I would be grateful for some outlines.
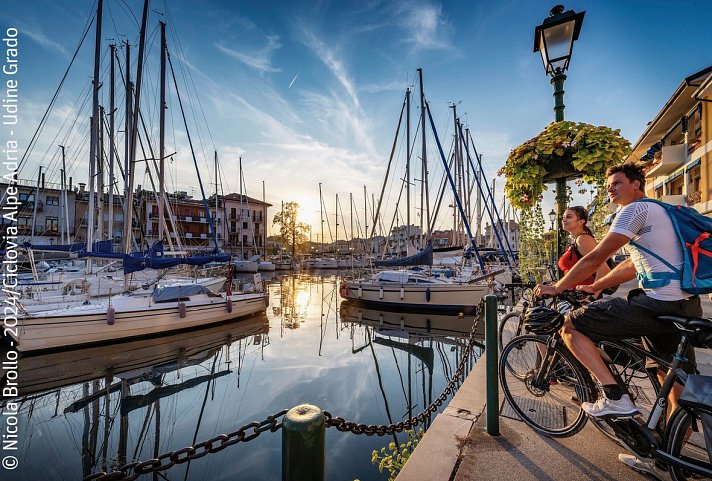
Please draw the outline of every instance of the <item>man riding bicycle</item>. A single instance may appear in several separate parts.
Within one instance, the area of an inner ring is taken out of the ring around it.
[[[568,348],[602,385],[603,397],[592,403],[582,403],[582,409],[593,417],[634,415],[638,411],[627,393],[619,386],[599,355],[595,342],[643,337],[647,348],[654,350],[664,358],[672,359],[682,334],[672,323],[657,319],[662,315],[702,317],[701,299],[680,289],[680,280],[668,275],[671,269],[647,251],[652,251],[678,270],[683,265],[682,248],[668,214],[662,206],[652,202],[635,202],[645,197],[645,178],[641,167],[631,163],[608,168],[606,188],[611,202],[621,206],[607,234],[595,248],[576,263],[566,276],[553,285],[537,285],[534,295],[555,295],[574,286],[591,275],[610,257],[631,240],[635,243],[628,246],[630,257],[618,265],[607,275],[586,286],[578,286],[579,290],[592,293],[639,278],[639,288],[631,291],[626,299],[613,297],[599,300],[573,311],[566,315],[561,335]],[[669,398],[668,417],[675,409],[683,386],[676,384]],[[690,347],[684,369],[692,371],[694,363],[694,350]]]

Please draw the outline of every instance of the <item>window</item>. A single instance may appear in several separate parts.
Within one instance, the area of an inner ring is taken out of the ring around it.
[[[34,203],[34,194],[20,193],[19,196],[19,200],[22,202]]]
[[[243,222],[243,226],[242,227],[243,229],[247,229],[248,228],[248,224],[247,222]]]
[[[45,220],[45,231],[50,232],[56,232],[59,230],[58,227],[58,218],[54,217],[47,217]]]
[[[230,211],[230,217],[231,219],[235,219],[237,215],[237,209],[233,207]]]
[[[17,219],[18,226],[31,226],[32,224],[32,218],[27,216],[19,216]]]
[[[59,197],[55,196],[47,196],[46,199],[46,205],[51,206],[49,205],[58,206],[59,204]]]

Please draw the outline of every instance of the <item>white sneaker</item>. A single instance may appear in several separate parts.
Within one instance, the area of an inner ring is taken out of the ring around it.
[[[593,417],[614,416],[626,416],[635,414],[639,412],[635,405],[627,394],[625,394],[618,400],[611,400],[605,397],[606,396],[599,398],[596,402],[592,403],[585,402],[581,404],[581,408],[588,414]]]
[[[632,469],[638,472],[649,474],[661,481],[670,481],[670,476],[669,472],[658,467],[653,460],[642,460],[633,455],[626,453],[619,453],[618,459]]]

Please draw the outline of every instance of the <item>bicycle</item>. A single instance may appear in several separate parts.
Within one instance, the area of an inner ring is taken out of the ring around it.
[[[688,346],[709,347],[712,343],[712,320],[677,316],[663,316],[659,318],[673,323],[682,331],[682,338],[671,363],[629,341],[607,341],[611,345],[631,356],[651,358],[668,370],[664,382],[654,396],[651,410],[635,416],[597,418],[598,422],[605,423],[623,445],[638,457],[658,460],[668,468],[675,481],[681,481],[697,476],[712,477],[712,467],[708,450],[712,451],[712,405],[704,395],[712,391],[712,376],[688,376],[680,369]],[[506,346],[500,360],[500,379],[505,397],[512,408],[523,421],[538,432],[553,437],[571,436],[583,428],[588,418],[580,406],[580,402],[593,402],[597,397],[598,389],[590,374],[574,357],[564,344],[558,331],[564,319],[559,316],[561,320],[545,326],[528,326],[533,333],[517,337]],[[677,409],[666,426],[662,428],[667,404],[667,397],[677,380],[685,386]],[[565,367],[567,383],[560,382]],[[543,344],[545,348],[543,356],[539,349]],[[699,425],[705,429],[700,434]],[[549,336],[544,338],[536,334]]]

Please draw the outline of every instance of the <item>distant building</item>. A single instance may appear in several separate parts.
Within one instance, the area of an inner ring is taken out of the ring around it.
[[[630,158],[652,162],[646,173],[646,196],[674,203],[690,205],[705,215],[712,215],[712,105],[712,66],[711,66],[684,79],[680,85],[649,124],[634,145]]]
[[[520,246],[520,225],[515,221],[510,219],[511,220],[501,222],[501,227],[498,226],[497,232],[499,233],[501,241],[505,243],[505,248],[507,248],[505,237],[509,242],[509,246],[514,251],[518,251]],[[488,247],[499,248],[500,246],[496,235],[491,225],[488,222],[485,227],[485,230],[483,238],[483,246]]]

